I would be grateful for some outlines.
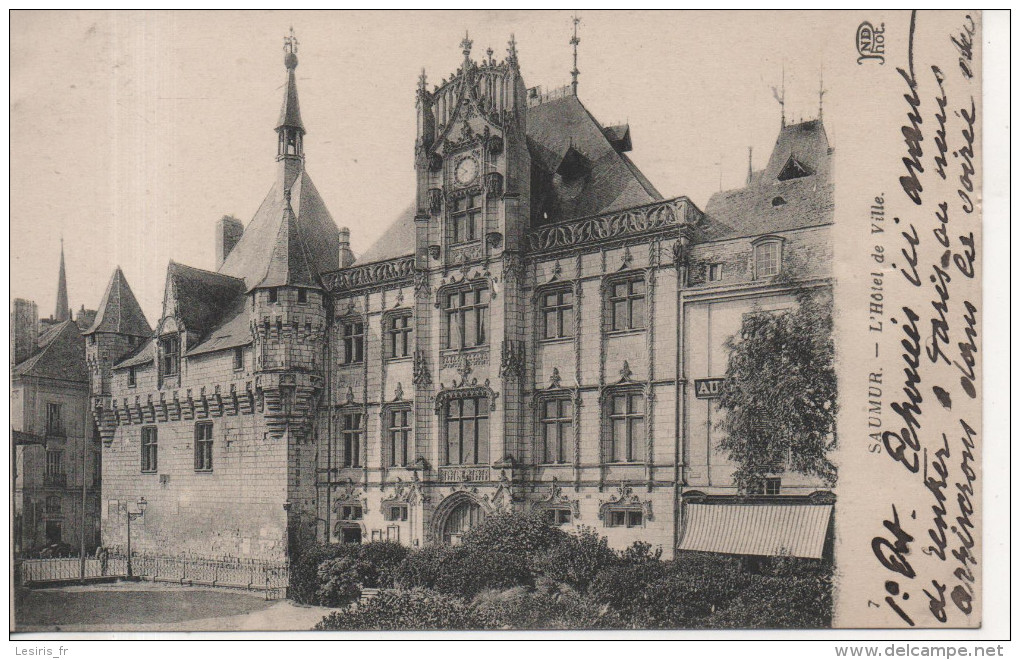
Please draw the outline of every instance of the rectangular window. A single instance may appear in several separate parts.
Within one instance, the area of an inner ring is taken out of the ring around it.
[[[341,465],[344,467],[361,467],[361,446],[362,424],[363,415],[360,413],[347,413],[343,415],[342,438],[343,456]]]
[[[750,486],[748,490],[748,494],[753,495],[776,495],[780,494],[781,484],[781,478],[775,477],[769,477]]]
[[[639,462],[643,460],[645,449],[645,422],[644,397],[642,393],[631,392],[627,393],[615,394],[611,397],[610,420],[610,445],[607,458],[611,462]]]
[[[363,510],[361,506],[357,505],[344,505],[340,507],[340,520],[361,520],[363,517]]]
[[[571,523],[572,517],[571,510],[564,508],[548,508],[544,513],[547,521],[550,525],[557,526],[567,525]]]
[[[174,376],[179,373],[180,357],[180,338],[176,335],[161,338],[160,345],[162,359],[161,363],[163,376]]]
[[[489,299],[489,292],[487,288],[478,287],[445,294],[446,348],[459,349],[485,345],[487,341],[486,327]]]
[[[410,314],[404,314],[397,316],[393,316],[388,319],[386,331],[387,335],[386,345],[387,351],[387,357],[392,358],[408,357],[411,353],[412,347],[411,336],[412,328],[411,324],[412,318]]]
[[[135,387],[137,383],[136,372],[136,367],[133,366],[128,368],[128,387]]]
[[[101,482],[102,466],[102,458],[101,451],[93,451],[92,454],[93,457],[92,462],[92,487],[99,486]]]
[[[453,200],[451,207],[451,221],[452,233],[451,242],[454,244],[472,241],[480,238],[481,230],[480,226],[481,212],[481,194],[472,194]]]
[[[47,496],[45,507],[46,514],[53,515],[60,515],[62,506],[61,499],[59,496]]]
[[[243,370],[244,366],[244,347],[235,347],[233,355],[233,370],[238,371]]]
[[[298,289],[297,298],[298,304],[303,304],[307,303],[307,290],[303,289]]]
[[[392,467],[401,467],[409,465],[409,448],[411,437],[411,417],[412,413],[410,409],[391,410],[390,417],[390,425],[388,431],[388,442],[387,449],[388,457],[387,466]]]
[[[195,428],[195,471],[212,471],[213,467],[213,458],[212,454],[213,446],[213,423],[198,423]]]
[[[64,473],[62,461],[63,451],[59,450],[48,450],[46,453],[46,476],[51,479],[62,477]]]
[[[713,263],[708,265],[708,277],[709,281],[714,282],[723,280],[723,264],[719,263]]]
[[[754,247],[754,261],[755,277],[760,278],[773,276],[778,274],[780,270],[780,246],[779,241],[771,241],[759,244]]]
[[[62,421],[62,405],[58,403],[46,403],[46,427],[48,435],[59,436],[64,435],[64,429]]]
[[[361,363],[364,358],[364,324],[359,321],[350,321],[342,324],[341,329],[343,345],[343,364]]]
[[[488,420],[489,405],[486,397],[473,397],[450,401],[446,406],[445,417],[447,450],[445,455],[446,464],[454,465],[488,464]]]
[[[623,331],[645,328],[645,298],[646,292],[644,278],[637,277],[621,281],[617,281],[611,284],[609,301],[610,313],[610,326],[613,331]]]
[[[278,290],[275,288],[269,288],[268,291],[268,303],[278,303]]]
[[[158,467],[158,452],[157,427],[143,427],[141,431],[141,472],[155,472]]]
[[[405,505],[392,505],[387,507],[386,512],[386,520],[393,522],[408,521],[408,507]]]
[[[573,291],[567,289],[545,293],[542,297],[542,313],[544,324],[544,339],[551,339],[569,337],[573,335],[574,312],[573,307]]]
[[[568,453],[567,448],[571,445],[573,422],[573,404],[569,399],[554,399],[545,401],[542,408],[543,448],[542,462],[547,463],[566,463]]]
[[[643,524],[643,511],[636,509],[615,509],[607,512],[605,519],[605,523],[607,527],[641,527]]]

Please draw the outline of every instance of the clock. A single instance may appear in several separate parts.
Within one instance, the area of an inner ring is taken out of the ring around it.
[[[455,179],[458,184],[465,185],[471,182],[476,178],[478,171],[478,163],[473,157],[466,157],[457,164],[455,171]]]

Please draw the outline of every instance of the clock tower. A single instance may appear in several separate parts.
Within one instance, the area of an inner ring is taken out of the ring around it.
[[[524,347],[523,264],[524,235],[530,220],[531,161],[526,139],[526,89],[520,73],[515,42],[511,35],[505,60],[496,61],[490,48],[479,62],[471,58],[472,41],[466,34],[461,44],[463,61],[456,71],[429,90],[423,70],[417,91],[416,196],[416,268],[418,273],[416,331],[419,366],[435,370],[437,383],[419,383],[418,401],[433,401],[418,419],[431,425],[432,456],[440,465],[487,464],[494,475],[509,476],[521,455],[522,385],[525,373]],[[452,450],[443,432],[443,396],[468,396],[472,387],[484,389],[490,404],[488,447]]]

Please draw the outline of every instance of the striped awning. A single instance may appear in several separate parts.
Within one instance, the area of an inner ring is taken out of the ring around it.
[[[797,504],[727,504],[686,504],[686,521],[679,549],[730,554],[772,556],[791,556],[809,558],[821,558],[833,505]]]

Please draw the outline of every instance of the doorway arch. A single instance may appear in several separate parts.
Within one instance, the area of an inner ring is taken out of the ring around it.
[[[433,534],[436,540],[444,545],[459,545],[464,534],[484,520],[487,512],[485,507],[475,498],[466,493],[457,493],[445,499],[440,505],[434,518]]]

